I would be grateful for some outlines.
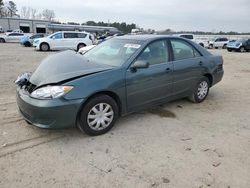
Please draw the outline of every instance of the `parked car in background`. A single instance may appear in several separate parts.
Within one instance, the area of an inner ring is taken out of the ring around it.
[[[77,51],[81,48],[85,46],[91,45],[93,44],[91,36],[91,34],[86,32],[63,31],[62,31],[60,31],[43,38],[37,39],[34,40],[33,45],[36,49],[37,50],[45,51],[52,50],[61,50],[70,49],[77,50]]]
[[[177,36],[185,38],[191,40],[195,42],[203,47],[208,48],[208,40],[203,38],[198,38],[193,34],[178,34]]]
[[[86,46],[79,49],[78,51],[80,54],[84,54],[88,51],[95,47],[97,45],[88,45],[90,46]]]
[[[221,48],[225,49],[227,45],[228,41],[229,42],[228,38],[224,37],[219,37],[214,39],[210,41],[209,42],[209,47],[210,49],[215,48]]]
[[[227,45],[227,49],[229,52],[234,51],[244,52],[245,51],[249,52],[250,50],[250,39],[240,39],[238,40],[237,40],[233,42],[229,42]]]
[[[3,29],[0,25],[0,33],[4,33]]]
[[[25,35],[22,33],[10,33],[8,34],[0,35],[0,43],[11,42],[18,42],[16,43],[20,42],[20,39]]]
[[[45,34],[41,33],[42,34],[35,34],[31,36],[26,35],[21,38],[20,40],[20,44],[26,46],[24,47],[28,47],[32,46],[34,40],[37,39],[45,37]]]
[[[145,109],[168,102],[169,101],[187,97],[194,102],[199,103],[205,100],[211,87],[219,82],[223,76],[223,60],[221,56],[213,55],[204,48],[197,44],[189,40],[178,37],[154,35],[131,35],[129,36],[115,37],[100,44],[82,55],[73,51],[69,50],[50,56],[43,61],[31,76],[27,73],[20,77],[16,82],[18,84],[17,93],[17,103],[21,113],[28,122],[36,126],[43,128],[61,128],[77,126],[82,131],[90,135],[97,135],[104,134],[112,128],[119,116]]]
[[[14,29],[16,30],[8,30],[7,29],[6,34],[15,33],[23,33],[23,31],[19,29]]]

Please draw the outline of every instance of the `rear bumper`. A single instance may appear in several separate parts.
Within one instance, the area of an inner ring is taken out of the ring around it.
[[[61,98],[50,100],[41,100],[32,98],[22,90],[18,89],[17,91],[16,100],[21,114],[27,121],[36,126],[42,128],[63,128],[74,127],[76,123],[77,115],[78,112],[84,100],[83,99],[71,100],[67,100],[63,98]]]

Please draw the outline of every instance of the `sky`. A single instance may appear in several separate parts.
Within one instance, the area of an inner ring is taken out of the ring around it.
[[[74,22],[83,23],[87,21],[120,22],[133,23],[145,29],[151,29],[160,30],[171,29],[175,31],[205,31],[212,32],[225,31],[250,32],[250,0],[121,0],[71,0],[73,1],[65,0],[14,0],[14,1],[20,11],[22,6],[29,6],[38,10],[49,9],[54,10],[56,15],[56,19],[62,22]]]

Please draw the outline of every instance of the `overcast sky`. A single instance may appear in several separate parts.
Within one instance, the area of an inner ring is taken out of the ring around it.
[[[121,0],[58,0],[14,0],[19,10],[20,10],[22,6],[29,6],[41,10],[46,8],[54,10],[56,15],[56,19],[62,22],[67,22],[69,21],[82,23],[91,20],[95,21],[114,22],[119,22],[134,23],[145,29],[149,28],[157,30],[171,29],[177,31],[183,30],[218,31],[227,31],[250,32],[250,0]]]

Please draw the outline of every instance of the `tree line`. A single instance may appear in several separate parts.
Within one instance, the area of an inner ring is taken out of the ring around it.
[[[18,14],[18,11],[16,3],[13,1],[6,1],[0,0],[0,17],[16,17],[30,19],[38,19],[51,21],[55,18],[55,14],[53,10],[45,9],[40,12],[33,8],[26,6],[21,7],[20,14]]]

